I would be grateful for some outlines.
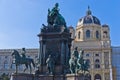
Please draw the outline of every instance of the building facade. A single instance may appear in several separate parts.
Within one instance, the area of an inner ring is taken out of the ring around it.
[[[14,49],[0,49],[0,75],[4,74],[3,73],[7,74],[11,75],[10,74],[15,72],[15,64],[12,64],[13,58],[11,55],[11,54]],[[26,57],[28,57],[34,59],[35,64],[36,63],[38,55],[38,49],[26,49]],[[25,68],[25,65],[20,65],[18,68],[18,72],[20,73],[24,73],[23,72]],[[22,49],[15,49],[20,53],[21,53]],[[28,73],[29,73],[29,69],[25,72]],[[34,68],[32,71],[34,72]]]
[[[88,9],[85,16],[79,19],[78,23],[75,30],[74,29],[73,31],[71,27],[70,30],[74,39],[73,43],[72,50],[76,47],[78,47],[79,51],[82,48],[85,52],[84,57],[88,62],[89,60],[90,66],[90,68],[89,68],[91,76],[91,80],[113,80],[112,77],[112,73],[111,56],[111,46],[110,33],[109,35],[110,31],[109,26],[105,24],[103,25],[102,26],[98,18],[94,16],[93,16],[91,11],[88,6]],[[74,36],[75,34],[75,38]]]

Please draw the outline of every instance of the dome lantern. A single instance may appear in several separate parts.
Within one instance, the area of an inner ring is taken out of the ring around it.
[[[89,6],[88,7],[88,11],[87,9],[86,15],[91,15],[92,13]]]

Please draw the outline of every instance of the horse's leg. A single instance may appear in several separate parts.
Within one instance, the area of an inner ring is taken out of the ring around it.
[[[18,65],[16,63],[16,75],[18,72]]]
[[[35,69],[35,64],[32,58],[31,60],[32,64]]]
[[[25,67],[24,72],[28,69],[28,64],[25,64],[26,68]]]
[[[29,63],[30,73],[30,75],[32,71],[31,64],[32,63]]]
[[[13,63],[10,64],[10,69],[12,69],[12,67]]]

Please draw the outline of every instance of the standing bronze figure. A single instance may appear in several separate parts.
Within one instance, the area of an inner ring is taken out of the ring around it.
[[[47,65],[48,73],[50,74],[54,74],[54,66],[55,62],[51,55],[49,55],[46,61]]]

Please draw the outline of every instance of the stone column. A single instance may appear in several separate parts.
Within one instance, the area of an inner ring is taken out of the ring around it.
[[[62,72],[61,70],[62,74],[64,73],[64,69],[65,59],[65,48],[64,41],[62,41],[61,44],[61,64]]]
[[[90,76],[91,74],[91,80],[94,80],[94,76],[93,69],[92,68],[91,72]]]
[[[112,71],[112,67],[111,54],[111,49],[109,52],[109,63],[110,75],[109,73],[110,77],[109,76],[110,80],[113,80],[113,76],[111,75],[113,75]]]
[[[41,72],[43,72],[43,56],[42,58],[43,54],[43,42],[42,41],[38,42],[40,43],[40,47],[39,58],[39,65],[40,63],[39,67]]]
[[[39,40],[39,46],[38,57],[38,64],[42,65],[41,64],[41,42]]]
[[[69,43],[68,41],[68,59],[70,59],[71,55],[71,45],[72,47],[71,42],[73,42],[71,39]],[[73,51],[73,48],[72,49]]]
[[[105,80],[105,74],[103,69],[103,73],[101,77],[102,77],[102,80]]]
[[[43,45],[43,57],[42,55],[43,59],[43,65],[47,64],[46,63],[46,44],[44,40]]]
[[[67,41],[65,45],[66,49],[66,62],[65,60],[67,66],[69,63],[69,52],[68,43]]]
[[[64,65],[65,61],[64,62],[65,59],[65,55],[64,57],[65,52],[65,48],[64,41],[62,41],[61,44],[61,64]]]
[[[104,65],[105,61],[104,63],[105,59],[104,61],[104,55],[105,55],[103,51],[101,49],[102,57],[102,61],[101,66],[102,64],[102,69],[105,69],[105,63]]]
[[[94,61],[94,52],[92,52],[91,59],[91,67],[90,65],[91,69],[94,69],[94,64],[95,66]]]
[[[112,68],[111,61],[112,63],[111,58],[111,51],[109,51],[108,55],[109,53],[109,68],[111,69]]]

